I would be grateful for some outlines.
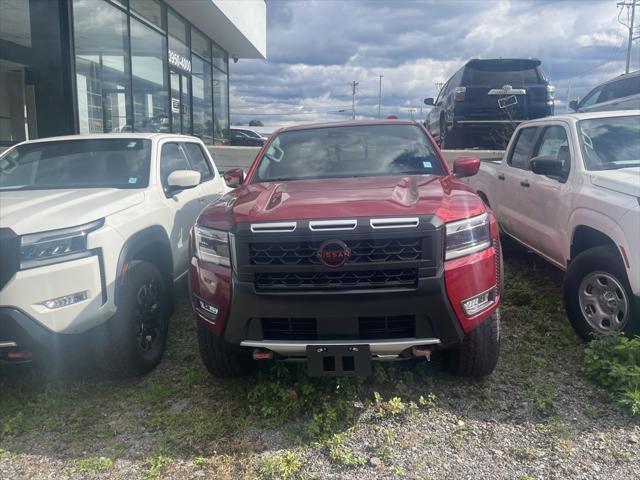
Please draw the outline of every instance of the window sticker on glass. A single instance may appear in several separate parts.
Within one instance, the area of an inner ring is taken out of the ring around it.
[[[128,182],[130,184],[136,184],[138,182],[138,178],[136,177],[129,177]]]
[[[423,161],[422,163],[424,168],[430,168],[432,167],[432,163],[429,161]]]
[[[133,141],[131,142],[129,142],[127,146],[129,148],[133,148],[137,146],[137,142]]]

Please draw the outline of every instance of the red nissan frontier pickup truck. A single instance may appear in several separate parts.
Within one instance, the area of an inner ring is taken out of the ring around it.
[[[494,216],[472,189],[458,179],[478,172],[479,159],[465,156],[454,161],[453,172],[425,128],[409,120],[346,122],[298,126],[277,131],[260,152],[246,175],[239,168],[225,173],[225,181],[233,189],[203,210],[191,235],[190,296],[198,324],[198,338],[202,360],[212,375],[235,376],[249,373],[259,359],[307,361],[310,376],[369,375],[373,360],[410,359],[442,351],[455,375],[484,376],[492,372],[498,359],[502,264],[498,227]]]

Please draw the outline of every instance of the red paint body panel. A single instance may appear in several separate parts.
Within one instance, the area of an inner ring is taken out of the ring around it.
[[[496,285],[496,268],[495,251],[492,247],[481,252],[445,262],[445,283],[448,297],[465,333],[470,331],[496,310],[500,300],[499,295],[492,307],[472,317],[467,318],[460,303],[482,292],[490,289]]]
[[[202,320],[213,334],[218,335],[222,335],[225,323],[228,315],[231,298],[231,270],[226,267],[205,262],[192,257],[192,265],[190,269],[190,283],[192,292],[207,302],[219,308],[217,319],[213,321],[201,315],[194,309],[195,314]]]

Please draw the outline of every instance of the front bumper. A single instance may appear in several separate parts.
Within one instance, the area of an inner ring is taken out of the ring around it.
[[[101,323],[112,316],[115,312],[113,305],[107,304],[106,283],[100,251],[85,258],[19,271],[12,277],[0,291],[0,308],[6,311],[10,309],[21,312],[34,322],[38,324],[46,331],[61,333],[81,333]],[[42,302],[82,292],[87,298],[71,305],[51,309],[44,306]],[[0,317],[0,329],[3,328],[4,319]],[[5,339],[0,336],[0,341]]]
[[[444,261],[444,223],[434,215],[418,219],[398,218],[391,227],[380,228],[382,220],[365,218],[350,220],[331,221],[330,229],[318,232],[319,223],[304,220],[282,224],[238,224],[231,237],[232,269],[192,257],[189,277],[192,306],[197,317],[214,335],[223,337],[228,344],[250,348],[267,349],[285,356],[304,357],[309,346],[338,346],[367,345],[372,356],[411,354],[412,346],[424,350],[455,347],[461,343],[465,335],[494,313],[499,306],[501,293],[500,257],[497,224],[491,221],[493,244],[484,250],[451,260]],[[350,250],[348,261],[332,269],[317,258],[324,245],[342,241]],[[473,316],[466,316],[461,305],[485,291],[495,292],[493,303]],[[289,230],[273,232],[275,227]]]
[[[29,359],[33,356],[39,356],[45,352],[65,350],[65,336],[51,331],[19,309],[10,307],[0,307],[0,362],[12,361],[11,354],[18,352],[28,352],[27,356],[14,357],[20,360]]]

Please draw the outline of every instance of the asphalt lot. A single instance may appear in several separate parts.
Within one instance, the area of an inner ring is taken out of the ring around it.
[[[516,247],[506,248],[506,302],[502,310],[501,357],[496,372],[481,382],[450,377],[437,356],[431,361],[376,364],[373,377],[366,380],[308,379],[302,366],[268,366],[251,377],[226,381],[210,377],[200,363],[195,337],[195,324],[184,295],[172,320],[168,352],[159,367],[147,377],[125,380],[105,378],[90,364],[90,352],[79,352],[54,375],[32,367],[0,368],[0,478],[141,478],[234,478],[503,478],[507,479],[592,478],[635,479],[640,468],[640,422],[610,401],[606,391],[586,380],[583,369],[583,346],[567,323],[560,296],[561,273],[532,255]]]

